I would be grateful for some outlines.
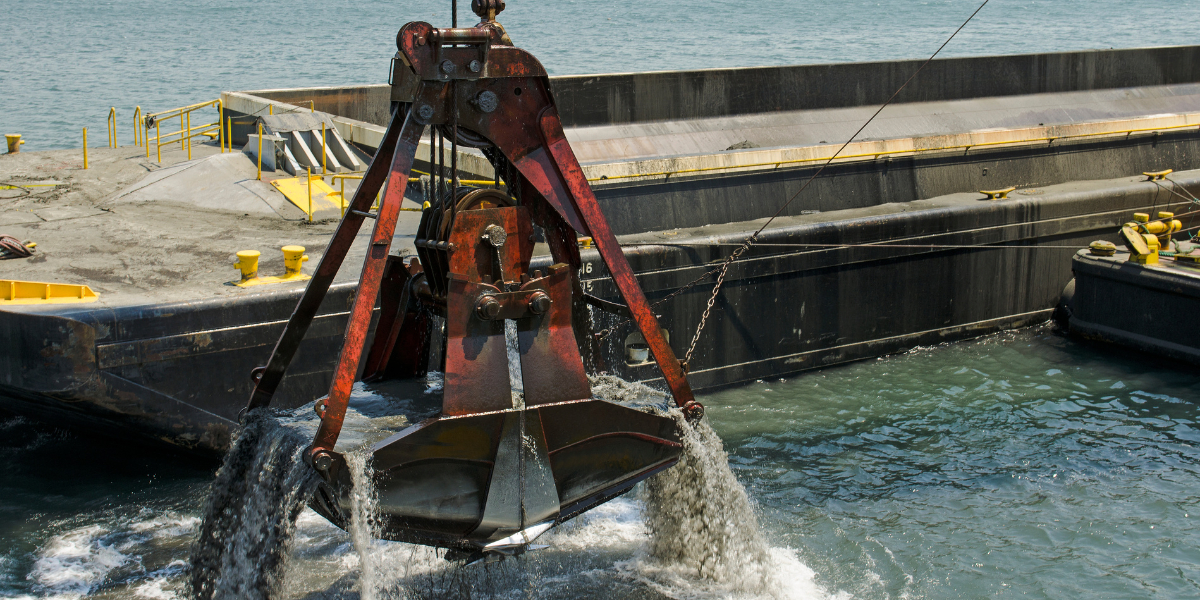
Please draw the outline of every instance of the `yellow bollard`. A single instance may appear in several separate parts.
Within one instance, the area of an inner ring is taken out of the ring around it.
[[[327,153],[326,142],[326,126],[323,120],[322,121],[321,133],[322,137],[322,175],[327,174],[326,157]]]
[[[20,145],[26,143],[21,138],[22,134],[6,134],[7,148],[9,154],[18,153],[20,150]]]
[[[257,123],[258,142],[257,165],[257,180],[261,180],[262,158],[262,130],[261,123]]]
[[[186,113],[186,143],[187,155],[189,162],[192,158],[191,151],[191,138],[190,115],[190,111]]]
[[[227,129],[226,133],[228,134],[228,152],[232,153],[232,116],[227,119]]]
[[[269,115],[273,115],[273,104],[270,104],[269,107]]]
[[[82,128],[83,138],[83,169],[89,169],[88,160],[87,127]]]
[[[303,263],[309,260],[308,256],[304,254],[305,250],[304,246],[292,245],[282,247],[282,251],[284,255],[285,270],[285,274],[278,279],[285,280],[299,280],[311,278],[301,272]]]
[[[236,285],[244,285],[257,279],[259,258],[261,253],[255,250],[243,250],[236,253],[238,260],[232,265],[240,270],[241,276],[240,280]]]
[[[311,168],[306,168],[307,178],[308,206],[308,222],[313,222],[312,190],[311,181],[312,183]]]

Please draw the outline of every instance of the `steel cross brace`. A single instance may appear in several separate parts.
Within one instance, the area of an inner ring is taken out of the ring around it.
[[[504,44],[503,32],[485,22],[471,29],[436,29],[426,22],[408,23],[396,36],[401,57],[419,80],[410,110],[395,113],[381,144],[317,268],[265,367],[256,368],[256,385],[247,408],[267,407],[363,222],[364,216],[386,179],[386,191],[381,202],[324,413],[309,456],[317,468],[326,463],[338,437],[364,347],[398,215],[420,139],[427,127],[450,123],[486,138],[506,157],[541,198],[524,198],[523,203],[546,202],[575,232],[592,237],[618,289],[663,374],[677,405],[694,417],[703,410],[694,399],[683,368],[661,332],[658,322],[630,267],[563,132],[544,67],[526,51]]]

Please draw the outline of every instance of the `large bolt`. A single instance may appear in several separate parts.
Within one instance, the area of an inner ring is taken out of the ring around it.
[[[448,75],[453,74],[455,70],[455,66],[453,62],[449,60],[444,60],[440,65],[442,72]]]
[[[312,454],[312,466],[319,471],[327,471],[332,465],[333,460],[331,455],[327,452],[322,451]]]
[[[507,233],[504,228],[493,223],[486,228],[483,238],[489,242],[493,247],[498,248],[502,247],[506,243]]]
[[[474,100],[474,104],[482,113],[490,113],[496,110],[499,105],[499,98],[495,93],[489,90],[484,90],[478,94]]]
[[[481,319],[488,320],[492,320],[497,317],[501,309],[501,304],[494,296],[488,295],[484,295],[478,302],[476,308],[476,313]]]
[[[538,291],[533,294],[528,303],[529,310],[534,314],[540,315],[545,313],[549,310],[552,303],[551,298],[544,292]]]
[[[429,121],[434,115],[434,109],[431,105],[423,104],[418,107],[417,112],[418,117],[423,121]]]

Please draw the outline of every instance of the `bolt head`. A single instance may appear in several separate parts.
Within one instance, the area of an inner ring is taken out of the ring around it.
[[[472,60],[468,66],[469,70],[473,73],[479,73],[482,69],[482,64],[477,60]]]
[[[497,317],[501,309],[501,305],[497,299],[493,296],[485,295],[478,302],[476,308],[477,315],[482,319],[487,320],[492,320]]]
[[[476,97],[474,105],[483,113],[490,113],[495,111],[499,105],[499,100],[497,95],[488,89],[479,93]]]
[[[453,74],[455,70],[455,66],[453,62],[449,60],[444,60],[440,65],[442,72],[448,75]]]
[[[536,315],[545,314],[550,309],[552,302],[550,298],[546,293],[539,291],[532,296],[529,301],[529,311]]]
[[[423,104],[418,107],[417,111],[417,115],[424,121],[428,121],[433,117],[434,113],[434,109],[431,105]]]
[[[484,237],[493,247],[500,248],[506,243],[507,237],[507,233],[504,228],[498,225],[493,224],[486,227]]]
[[[332,465],[332,456],[326,452],[318,452],[312,456],[312,463],[314,468],[320,471],[327,471]]]

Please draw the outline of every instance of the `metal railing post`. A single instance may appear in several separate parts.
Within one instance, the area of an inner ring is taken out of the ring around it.
[[[192,111],[186,111],[186,145],[188,161],[192,159],[191,150],[191,136],[190,113]]]
[[[224,129],[225,120],[223,103],[218,100],[218,110],[219,114],[218,123],[218,127],[220,150],[221,153],[225,153],[226,135]]]
[[[312,194],[311,177],[311,167],[306,167],[307,179],[308,201],[308,222],[313,222]]]
[[[89,169],[88,158],[87,130],[85,126],[82,130],[83,140],[83,169]]]
[[[161,154],[161,135],[160,124],[156,119],[155,123],[156,135],[156,140],[157,162],[162,163]]]
[[[258,144],[257,163],[257,180],[261,180],[262,162],[262,126],[260,121],[257,124]]]
[[[116,120],[116,114],[115,107],[110,107],[110,112],[107,119],[108,137],[108,147],[113,148],[118,148],[116,130],[117,125]]]
[[[324,120],[322,120],[322,126],[321,130],[322,140],[322,175],[327,174],[327,168],[326,164],[327,160],[326,133],[326,126]]]
[[[139,136],[139,129],[142,112],[141,106],[136,106],[133,119],[134,123],[134,142],[135,146],[139,146],[144,145],[144,135]]]

